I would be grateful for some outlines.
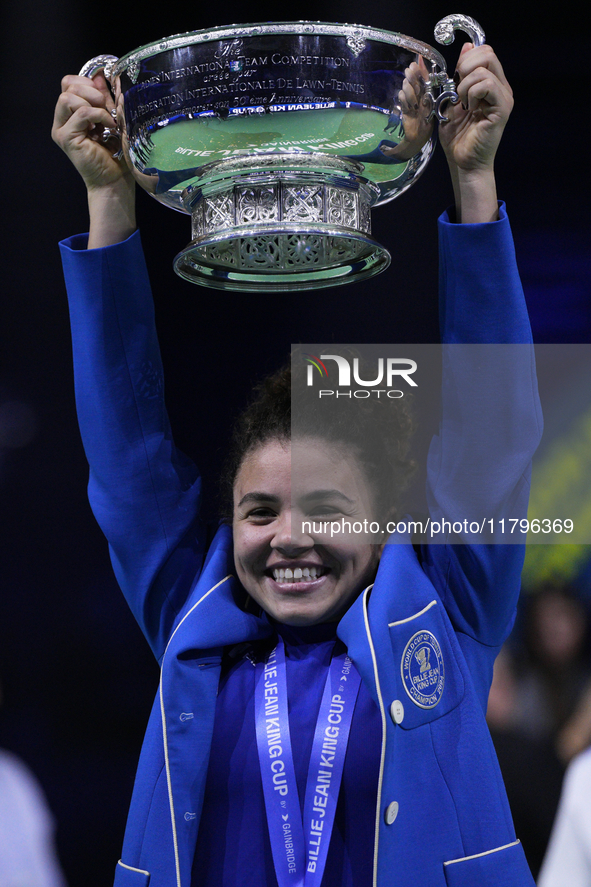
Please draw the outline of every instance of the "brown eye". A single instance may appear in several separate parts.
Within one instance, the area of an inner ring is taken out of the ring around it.
[[[250,510],[246,516],[252,519],[258,519],[263,520],[268,519],[272,519],[276,516],[276,512],[271,508],[262,506],[257,508]]]

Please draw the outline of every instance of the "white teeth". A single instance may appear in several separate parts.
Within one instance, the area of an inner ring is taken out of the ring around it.
[[[319,567],[309,567],[301,568],[297,567],[293,569],[287,568],[277,568],[273,569],[273,577],[276,581],[285,582],[293,582],[314,580],[323,574],[323,568]]]

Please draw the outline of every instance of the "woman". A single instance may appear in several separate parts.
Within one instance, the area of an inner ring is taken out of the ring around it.
[[[91,219],[89,238],[72,238],[62,246],[71,311],[79,420],[91,469],[89,492],[95,514],[108,539],[118,580],[161,665],[161,681],[142,752],[116,884],[161,887],[321,884],[325,887],[479,885],[515,887],[534,884],[515,834],[484,716],[494,658],[512,625],[523,555],[521,546],[387,545],[322,536],[303,523],[320,515],[372,518],[379,513],[378,491],[368,478],[358,447],[345,437],[327,444],[308,430],[290,440],[289,399],[279,395],[280,378],[270,382],[245,417],[231,480],[234,499],[232,522],[212,534],[198,521],[199,481],[194,468],[174,449],[162,403],[160,365],[147,279],[135,226],[132,176],[96,138],[96,131],[111,125],[109,92],[102,77],[65,77],[52,133],[86,181]],[[442,329],[447,342],[528,342],[530,332],[514,261],[507,219],[496,198],[493,159],[512,104],[511,90],[493,50],[466,45],[455,74],[461,101],[440,133],[454,184],[457,222],[440,221],[442,264]],[[491,509],[510,502],[515,517],[526,513],[529,462],[539,434],[538,406],[531,380],[526,395],[483,388],[483,407],[470,436],[445,428],[430,456],[440,475],[432,478],[434,507],[447,510],[454,471],[469,472]],[[505,424],[512,415],[510,458],[482,466],[482,444],[489,425]],[[305,448],[306,477],[294,492],[290,446]],[[427,694],[415,681],[426,674],[433,685]]]

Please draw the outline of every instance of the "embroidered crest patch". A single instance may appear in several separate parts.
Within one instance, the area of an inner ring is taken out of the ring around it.
[[[444,663],[440,645],[435,636],[430,631],[424,630],[418,632],[411,637],[404,650],[401,663],[401,673],[406,692],[414,703],[421,708],[430,709],[438,705],[443,693],[445,676],[444,671]]]

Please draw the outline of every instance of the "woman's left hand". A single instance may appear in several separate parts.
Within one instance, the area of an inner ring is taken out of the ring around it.
[[[513,93],[498,59],[491,47],[485,44],[475,48],[471,43],[464,45],[457,65],[455,78],[460,101],[455,105],[447,103],[444,112],[450,121],[440,126],[439,136],[450,166],[465,171],[492,170],[494,159],[503,131],[513,107]]]

